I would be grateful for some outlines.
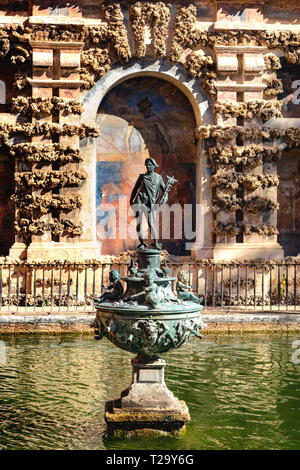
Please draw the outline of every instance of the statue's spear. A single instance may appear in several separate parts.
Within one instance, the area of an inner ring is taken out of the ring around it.
[[[159,205],[161,205],[167,202],[167,197],[170,190],[174,183],[179,182],[173,176],[171,177],[167,176],[167,181],[164,192],[159,203]]]

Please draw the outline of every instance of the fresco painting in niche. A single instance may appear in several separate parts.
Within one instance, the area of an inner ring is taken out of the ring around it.
[[[147,157],[154,157],[159,165],[158,169],[166,182],[166,176],[173,176],[180,182],[174,185],[168,203],[195,204],[196,172],[196,147],[193,141],[195,122],[193,110],[188,100],[177,87],[167,81],[151,77],[137,77],[123,82],[111,90],[102,101],[97,116],[97,122],[101,128],[101,133],[97,140],[96,208],[97,216],[97,239],[102,242],[101,253],[106,254],[118,253],[123,250],[132,249],[136,246],[136,240],[119,232],[119,228],[127,213],[131,229],[130,233],[135,234],[135,219],[129,207],[129,198],[138,175],[145,172],[144,162]],[[174,231],[171,226],[171,238],[163,241],[165,247],[171,253],[178,255],[186,255],[184,239],[174,239]],[[117,222],[117,233],[113,233],[114,217]],[[120,200],[123,205],[120,212]]]

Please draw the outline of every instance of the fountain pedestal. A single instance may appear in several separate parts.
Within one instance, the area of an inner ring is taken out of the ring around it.
[[[140,249],[136,251],[138,256],[138,270],[132,263],[126,277],[121,278],[128,286],[121,298],[116,298],[115,294],[123,290],[118,273],[114,271],[111,279],[115,279],[113,298],[105,296],[95,301],[97,313],[95,324],[96,338],[100,339],[104,337],[122,349],[137,354],[136,358],[132,360],[132,380],[130,386],[122,392],[120,398],[106,403],[105,416],[108,434],[119,435],[177,435],[184,432],[186,423],[190,420],[188,409],[184,401],[179,401],[167,387],[164,380],[164,368],[166,364],[158,355],[183,345],[193,336],[201,337],[198,330],[204,328],[200,312],[202,308],[194,295],[194,301],[186,301],[175,295],[172,286],[176,278],[169,276],[169,268],[165,265],[160,267],[160,251]]]
[[[185,402],[177,399],[174,395],[167,387],[164,380],[164,369],[166,362],[162,359],[158,358],[154,360],[137,356],[132,362],[132,382],[130,386],[121,393],[121,399],[112,401],[106,403],[105,418],[107,425],[107,430],[109,434],[118,435],[153,435],[153,436],[170,434],[177,435],[184,433],[185,429],[185,425],[190,419],[189,412]]]
[[[179,401],[167,387],[164,380],[164,369],[166,362],[162,359],[150,360],[148,361],[138,357],[131,361],[132,365],[132,382],[129,388],[123,391],[121,395],[121,403],[123,408],[137,408],[150,409],[154,408],[163,409],[172,409],[179,408]]]

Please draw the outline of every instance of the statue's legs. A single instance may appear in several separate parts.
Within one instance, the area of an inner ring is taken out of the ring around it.
[[[142,231],[142,216],[144,212],[146,219],[148,214],[143,210],[137,210],[135,214],[136,220],[136,230],[140,243],[138,247],[139,248],[143,248],[147,247],[147,244],[144,243],[144,239]]]
[[[155,209],[154,209],[148,213],[148,223],[152,240],[153,240],[153,242],[152,246],[157,249],[162,249],[162,245],[159,243],[158,242],[158,236],[156,224],[156,219],[157,213]]]
[[[198,297],[194,294],[190,292],[182,292],[179,294],[179,298],[182,300],[186,301],[190,301],[201,304],[203,302],[204,298],[203,296]]]
[[[136,210],[135,214],[136,220],[136,229],[140,244],[137,248],[144,248],[148,246],[144,241],[144,237],[142,231],[142,218],[144,213],[150,232],[150,237],[152,238],[153,242],[152,246],[155,248],[160,250],[162,247],[162,245],[158,243],[158,236],[156,224],[156,215],[157,215],[155,210],[151,210],[147,206],[143,206],[143,208]]]

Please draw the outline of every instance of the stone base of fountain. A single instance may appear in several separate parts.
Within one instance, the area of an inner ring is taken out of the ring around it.
[[[121,398],[106,403],[105,418],[107,425],[107,433],[115,435],[150,435],[154,436],[161,435],[181,435],[185,430],[185,425],[190,419],[189,412],[185,402],[177,399],[174,395],[167,387],[164,380],[164,369],[166,362],[159,358],[154,359],[137,356],[132,362],[132,382],[130,386],[121,393]]]
[[[184,401],[180,402],[181,406],[181,410],[141,410],[139,411],[120,408],[118,400],[106,402],[105,416],[105,420],[107,424],[107,432],[108,436],[121,437],[146,436],[150,437],[167,436],[171,436],[178,437],[184,435],[186,430],[185,425],[190,419],[188,410]]]

